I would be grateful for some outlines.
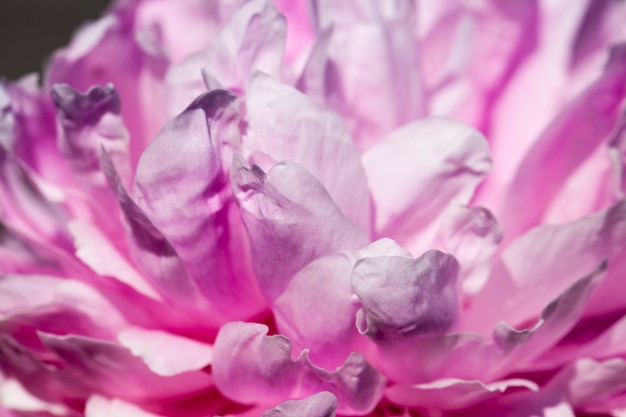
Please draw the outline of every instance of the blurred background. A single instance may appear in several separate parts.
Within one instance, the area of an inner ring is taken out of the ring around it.
[[[72,34],[84,21],[97,19],[108,4],[110,0],[0,0],[0,76],[10,80],[16,79],[27,73],[36,72],[41,72],[52,52],[68,43]]]

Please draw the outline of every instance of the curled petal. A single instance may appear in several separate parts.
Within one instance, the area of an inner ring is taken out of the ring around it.
[[[291,344],[283,335],[267,336],[267,326],[251,323],[229,323],[222,327],[216,340],[214,354],[213,375],[216,386],[228,397],[237,401],[248,404],[269,404],[292,399],[306,397],[321,391],[329,391],[338,398],[337,412],[346,415],[361,415],[370,412],[380,399],[385,381],[383,377],[365,361],[361,355],[354,353],[339,367],[332,372],[312,365],[305,350],[294,360],[291,355]]]
[[[284,160],[289,160],[302,165],[321,182],[343,213],[351,220],[369,233],[371,228],[371,203],[366,179],[358,150],[352,141],[341,118],[336,114],[315,103],[307,96],[263,73],[255,73],[249,82],[246,95],[247,129],[243,142],[244,151],[251,161],[267,171],[275,164]]]
[[[137,204],[164,235],[180,260],[186,274],[214,311],[213,315],[237,319],[246,319],[260,311],[264,303],[255,282],[250,266],[241,254],[246,252],[243,228],[236,214],[225,168],[222,163],[222,153],[239,141],[239,114],[236,107],[236,96],[224,90],[214,90],[199,97],[182,113],[167,124],[143,154],[139,162],[135,179],[135,193]]]
[[[468,204],[477,185],[488,171],[491,164],[487,143],[480,133],[469,127],[452,120],[433,118],[413,122],[395,131],[384,140],[363,155],[363,161],[376,209],[376,236],[392,237],[415,255],[431,248],[435,236],[439,230],[445,210],[453,203]]]
[[[241,215],[249,234],[255,270],[261,288],[268,300],[272,302],[283,292],[295,274],[311,261],[323,256],[345,250],[355,250],[368,244],[368,238],[362,230],[344,216],[321,183],[301,165],[290,162],[282,162],[276,165],[266,174],[257,165],[248,166],[247,162],[239,155],[235,155],[231,172],[231,179],[236,196],[241,208]]]
[[[456,292],[456,283],[459,267],[458,263],[454,257],[438,251],[430,251],[416,259],[397,257],[376,257],[364,258],[355,264],[351,277],[352,288],[364,306],[357,314],[357,326],[360,332],[378,342],[383,344],[421,336],[441,335],[449,331],[457,321],[458,311]]]

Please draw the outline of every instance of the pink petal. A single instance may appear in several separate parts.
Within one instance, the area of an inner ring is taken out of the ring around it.
[[[521,389],[535,391],[539,391],[539,386],[530,380],[520,379],[511,379],[492,382],[487,384],[477,380],[467,380],[448,378],[426,383],[413,385],[403,384],[393,385],[386,390],[386,397],[398,404],[415,407],[421,407],[436,410],[451,410],[462,409],[471,405],[497,397],[508,391],[513,391]]]
[[[248,231],[256,275],[262,290],[269,301],[273,302],[285,289],[294,275],[310,262],[323,256],[344,250],[355,250],[368,244],[368,239],[362,230],[344,216],[321,183],[301,165],[290,162],[282,162],[274,166],[267,174],[255,165],[249,166],[241,155],[235,155],[231,172],[231,178],[237,199],[240,205],[242,219]]]
[[[291,355],[291,343],[283,335],[267,336],[267,327],[258,323],[227,323],[220,331],[215,343],[213,373],[215,384],[226,396],[244,404],[269,404],[292,399],[306,397],[322,391],[329,391],[338,398],[337,412],[346,415],[362,415],[372,410],[380,398],[385,381],[359,354],[354,353],[339,367],[332,371],[317,367],[309,361],[307,351],[303,351],[294,361]]]
[[[171,67],[167,73],[168,95],[170,114],[176,114],[183,110],[186,105],[197,96],[206,91],[200,71],[205,68],[226,88],[240,91],[244,89],[247,79],[256,69],[278,77],[285,46],[285,20],[276,10],[270,0],[252,0],[239,8],[207,48],[188,57],[182,62]]]
[[[225,319],[246,319],[260,311],[264,306],[250,267],[246,262],[243,229],[237,216],[222,158],[224,153],[239,140],[238,124],[239,120],[235,96],[223,90],[215,90],[199,97],[180,115],[168,123],[142,155],[135,176],[135,194],[137,203],[172,246],[192,283],[208,301],[211,308]]]
[[[243,139],[243,147],[252,161],[267,172],[274,164],[283,160],[290,160],[302,165],[320,181],[344,214],[351,220],[369,233],[371,226],[371,204],[360,156],[345,128],[342,120],[334,113],[316,104],[300,92],[262,73],[256,73],[249,82],[246,96],[247,132]]]
[[[544,226],[534,229],[512,242],[502,254],[484,288],[474,299],[471,306],[463,317],[465,323],[464,328],[487,333],[497,320],[502,320],[514,325],[520,324],[534,316],[535,312],[580,277],[581,271],[592,271],[605,259],[609,259],[609,272],[613,259],[618,259],[626,240],[626,236],[621,230],[626,219],[626,204],[619,203],[609,209],[585,217],[570,224]],[[494,304],[493,299],[505,300]]]
[[[352,288],[363,306],[358,312],[356,325],[360,332],[381,344],[391,344],[422,336],[428,336],[446,334],[454,325],[459,314],[456,296],[456,283],[459,265],[454,257],[438,251],[430,251],[416,259],[395,256],[385,257],[372,257],[361,259],[355,264],[351,277]]]
[[[102,396],[94,395],[88,399],[85,409],[85,417],[116,417],[120,416],[129,417],[163,417],[156,414],[150,413],[130,403],[117,399],[112,399],[110,400]]]
[[[418,50],[413,36],[415,9],[413,2],[394,2],[386,5],[360,0],[351,0],[339,3],[327,0],[312,1],[316,30],[321,32],[333,26],[326,56],[326,72],[317,72],[322,79],[314,82],[310,77],[306,85],[323,83],[326,87],[324,103],[338,112],[348,121],[351,133],[361,150],[369,148],[395,128],[424,115],[425,107],[419,69]]]
[[[263,413],[260,417],[335,417],[335,412],[338,404],[337,399],[331,392],[321,392],[301,400],[294,400],[283,402],[274,408]]]
[[[130,350],[132,354],[141,358],[151,371],[162,376],[172,376],[191,371],[201,370],[212,362],[213,350],[211,346],[201,342],[158,330],[147,330],[139,328],[129,328],[119,333],[118,338],[122,345]]]
[[[594,150],[610,132],[615,123],[620,104],[626,93],[626,84],[624,80],[626,73],[626,46],[613,48],[610,60],[603,75],[567,108],[561,114],[535,143],[521,163],[511,184],[504,204],[501,217],[504,229],[510,239],[521,234],[539,223],[554,195],[573,172]],[[540,174],[541,167],[549,166],[549,175]],[[568,146],[567,143],[576,143],[576,146]],[[525,206],[523,212],[517,209]]]
[[[416,255],[432,247],[433,240],[440,228],[444,212],[453,202],[467,204],[472,197],[475,188],[489,170],[491,162],[486,141],[476,130],[451,120],[432,118],[413,122],[395,131],[382,142],[363,155],[363,159],[368,181],[376,209],[376,236],[389,236]]]

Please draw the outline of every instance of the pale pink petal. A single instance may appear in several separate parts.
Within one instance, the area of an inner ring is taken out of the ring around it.
[[[266,297],[271,303],[283,292],[295,274],[310,262],[320,257],[344,250],[356,250],[370,243],[367,237],[361,229],[344,216],[322,184],[302,166],[291,162],[282,162],[275,165],[267,174],[256,165],[249,166],[242,156],[235,154],[231,174],[231,179],[241,210],[241,216],[250,236],[251,250],[256,274],[260,286]]]
[[[369,148],[395,128],[424,115],[425,106],[419,67],[418,48],[413,37],[415,29],[415,3],[410,1],[402,1],[382,3],[359,0],[351,0],[338,3],[331,0],[317,0],[312,3],[314,24],[318,33],[333,27],[326,55],[326,72],[317,72],[323,79],[314,83],[322,82],[326,85],[323,103],[340,113],[347,121],[352,135],[361,150]],[[314,81],[309,78],[306,85]]]
[[[393,385],[386,390],[386,397],[396,403],[408,406],[421,407],[439,410],[452,410],[461,409],[486,400],[497,397],[508,391],[524,390],[539,391],[539,386],[530,380],[520,379],[509,379],[488,383],[484,383],[478,380],[467,380],[448,378],[427,383],[411,385],[405,384],[399,384]]]
[[[209,307],[216,313],[212,320],[245,319],[261,311],[264,305],[251,270],[243,254],[245,246],[243,230],[234,208],[234,203],[228,181],[227,169],[222,163],[222,152],[226,153],[239,139],[238,124],[239,120],[235,96],[224,90],[214,90],[199,97],[180,115],[168,123],[142,155],[137,168],[134,191],[137,203],[172,246],[191,282],[208,301]]]
[[[243,141],[243,150],[252,161],[267,172],[275,163],[285,160],[291,160],[302,165],[320,181],[344,214],[369,234],[371,227],[371,204],[363,169],[358,151],[349,136],[342,119],[332,112],[316,104],[300,92],[262,73],[256,73],[248,84],[246,98],[246,113],[247,129]]]
[[[609,260],[609,273],[612,260],[618,260],[626,243],[626,204],[621,202],[608,209],[588,216],[568,224],[538,227],[515,240],[503,251],[486,285],[472,301],[471,306],[463,316],[465,329],[487,333],[499,319],[516,326],[533,317],[540,308],[580,277],[581,272],[594,270],[603,260]],[[496,303],[492,300],[502,300]]]
[[[204,68],[225,88],[239,91],[243,90],[250,75],[257,69],[278,78],[285,45],[285,18],[277,12],[270,0],[254,0],[248,2],[236,12],[207,48],[170,67],[166,78],[168,93],[168,106],[172,115],[184,110],[184,106],[200,94],[206,91],[201,72]]]
[[[174,376],[185,372],[203,369],[212,362],[213,350],[211,346],[201,342],[158,330],[147,330],[139,328],[128,328],[118,334],[118,339],[122,345],[130,350],[133,355],[140,357],[153,372],[162,376]]]
[[[512,182],[501,210],[501,220],[509,241],[539,223],[544,213],[555,194],[574,171],[610,133],[617,119],[617,114],[621,101],[626,95],[626,45],[613,49],[611,57],[604,74],[567,108],[562,111],[560,115],[536,142],[521,162]],[[544,175],[543,167],[549,167],[549,175]],[[572,143],[577,146],[568,146]],[[520,211],[519,207],[526,208]]]
[[[361,355],[354,353],[339,367],[334,370],[327,370],[316,366],[309,360],[307,351],[302,352],[293,360],[291,343],[283,335],[267,336],[268,327],[259,324],[235,322],[227,324],[221,329],[216,340],[214,353],[213,374],[215,384],[226,396],[245,404],[269,404],[287,400],[306,397],[322,391],[329,391],[338,398],[337,412],[344,415],[362,415],[372,410],[382,395],[385,379],[363,359]]]
[[[93,395],[87,401],[85,407],[85,417],[156,417],[162,417],[162,416],[148,412],[130,403],[117,399],[108,399],[98,395]]]
[[[389,239],[381,239],[357,251],[351,252],[345,251],[320,258],[303,267],[293,278],[283,293],[274,303],[272,308],[279,331],[290,339],[296,351],[310,349],[310,359],[318,365],[327,368],[334,368],[344,362],[351,352],[363,349],[368,340],[360,335],[355,324],[357,313],[361,305],[353,290],[350,279],[355,263],[361,259],[378,256],[387,256],[410,257],[410,254]]]
[[[459,262],[460,266],[459,280],[464,294],[476,294],[487,281],[491,270],[492,258],[498,248],[503,236],[502,230],[491,212],[481,207],[464,207],[460,206],[451,210],[446,218],[442,227],[442,237],[444,250],[451,252]]]
[[[388,236],[417,255],[431,248],[447,208],[454,204],[467,204],[472,197],[475,188],[489,169],[491,164],[487,142],[476,130],[455,121],[437,118],[431,118],[413,122],[395,131],[383,141],[363,155],[363,162],[376,210],[376,237]]]
[[[294,400],[283,402],[274,408],[263,413],[260,417],[335,417],[335,412],[338,404],[337,399],[331,392],[321,392],[301,400]]]

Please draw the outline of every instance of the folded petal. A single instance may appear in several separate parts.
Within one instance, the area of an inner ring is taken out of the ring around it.
[[[95,394],[88,399],[85,408],[85,417],[115,417],[119,416],[132,417],[163,417],[156,414],[150,413],[130,403],[117,399],[109,399]]]
[[[232,319],[245,319],[258,312],[264,307],[245,255],[245,235],[234,210],[234,203],[228,181],[227,169],[222,163],[222,152],[226,153],[239,141],[238,114],[235,95],[223,90],[215,90],[199,97],[180,115],[168,123],[142,155],[137,168],[134,191],[137,203],[171,245],[190,280],[208,301],[210,307],[220,315]]]
[[[358,311],[356,325],[360,332],[378,343],[387,344],[423,336],[429,336],[445,334],[453,327],[459,314],[456,293],[456,282],[459,266],[455,258],[439,251],[430,251],[416,259],[395,256],[389,257],[371,257],[362,259],[355,264],[351,277],[352,288],[364,307]]]
[[[475,188],[489,169],[491,164],[487,143],[480,133],[469,127],[451,120],[433,118],[413,122],[395,131],[383,141],[363,155],[363,161],[376,211],[376,236],[392,237],[416,256],[431,248],[435,235],[440,229],[444,211],[453,203],[467,204],[472,197]]]
[[[287,161],[276,164],[267,174],[256,165],[249,166],[242,156],[235,155],[231,172],[231,179],[241,210],[241,215],[250,237],[252,257],[257,278],[262,291],[271,303],[283,292],[295,274],[310,262],[320,257],[344,250],[356,250],[368,244],[368,238],[361,229],[344,216],[322,184],[301,165]]]
[[[371,204],[366,181],[359,153],[352,141],[341,118],[336,114],[320,106],[298,91],[262,73],[256,73],[249,82],[246,95],[246,117],[247,125],[246,134],[243,139],[243,150],[253,163],[258,165],[267,172],[275,163],[285,160],[290,160],[302,165],[320,181],[344,214],[351,220],[369,233],[371,228]]]
[[[292,399],[306,397],[322,391],[328,391],[335,395],[338,401],[337,412],[346,415],[361,415],[370,412],[381,398],[385,379],[365,361],[361,355],[354,353],[339,367],[332,371],[319,368],[312,364],[305,350],[294,360],[291,355],[291,343],[283,335],[267,336],[268,327],[253,323],[230,323],[222,327],[216,340],[214,354],[213,375],[216,386],[228,397],[244,404],[269,404]]]

